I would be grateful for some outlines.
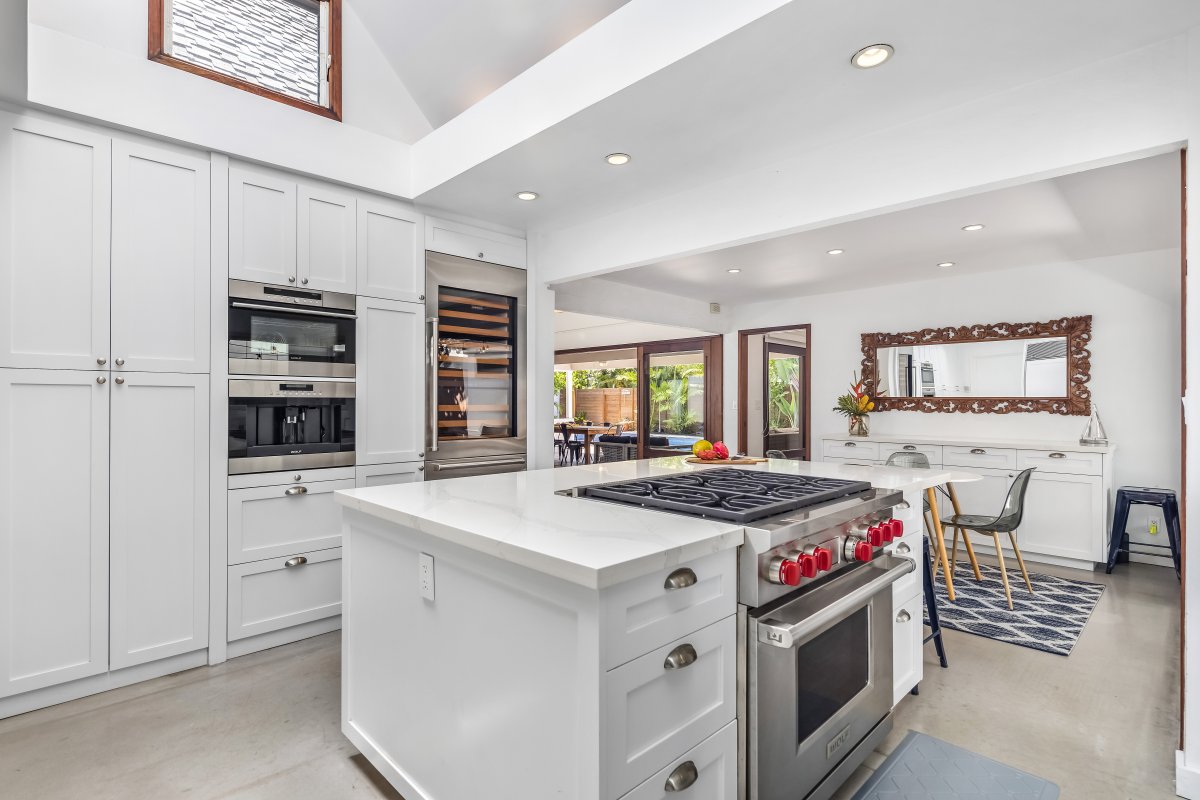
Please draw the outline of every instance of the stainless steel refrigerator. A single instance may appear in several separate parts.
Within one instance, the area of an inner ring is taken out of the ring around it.
[[[527,276],[523,270],[432,252],[426,252],[427,382],[426,481],[525,470],[526,466],[526,346]]]

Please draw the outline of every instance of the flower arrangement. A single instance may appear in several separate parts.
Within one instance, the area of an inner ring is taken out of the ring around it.
[[[867,420],[868,414],[875,409],[875,401],[868,393],[863,390],[864,383],[855,372],[853,378],[854,382],[850,386],[850,391],[837,398],[837,404],[832,410],[845,416],[848,421],[850,435],[867,436],[869,431]]]

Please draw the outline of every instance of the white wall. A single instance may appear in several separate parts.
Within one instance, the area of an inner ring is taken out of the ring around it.
[[[0,0],[0,99],[19,103],[25,100],[26,92],[27,48],[26,44],[27,18],[27,0]]]
[[[28,99],[31,103],[243,158],[398,196],[411,198],[410,142],[429,131],[428,124],[355,13],[352,0],[343,4],[343,122],[338,122],[147,60],[146,0],[29,0]],[[5,15],[5,40],[11,31]]]
[[[832,411],[836,396],[845,392],[853,374],[861,368],[861,334],[996,322],[1028,322],[1088,314],[1093,315],[1092,372],[1091,389],[1111,441],[1118,446],[1115,462],[1116,484],[1148,485],[1180,490],[1179,366],[1180,362],[1179,250],[1167,250],[1072,263],[1050,264],[983,274],[940,274],[936,280],[740,306],[732,311],[737,328],[812,323],[809,345],[813,436],[845,432],[845,420]],[[1038,414],[933,414],[891,411],[871,415],[871,433],[1026,438],[1077,441],[1087,421],[1084,417]],[[726,430],[736,430],[737,370],[732,366],[726,368]],[[736,366],[737,336],[726,336],[725,362]],[[1131,520],[1130,531],[1145,528],[1143,515]]]

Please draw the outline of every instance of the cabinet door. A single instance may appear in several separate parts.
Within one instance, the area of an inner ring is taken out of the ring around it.
[[[209,163],[206,159],[117,140],[113,144],[112,277],[112,348],[114,368],[129,371],[188,372],[203,373],[209,370],[210,224]]]
[[[425,406],[423,347],[424,339],[424,306],[364,297],[358,305],[358,398],[357,463],[361,465],[405,462],[419,459],[423,444],[423,425]]]
[[[893,705],[897,704],[923,678],[923,624],[922,620],[923,594],[919,592],[902,603],[893,604]]]
[[[109,245],[111,174],[109,139],[76,129],[0,114],[0,367],[95,369],[109,359]]]
[[[105,375],[80,371],[0,369],[0,548],[0,692],[2,697],[103,673],[108,668],[108,450],[109,384]]]
[[[426,218],[426,249],[451,255],[512,267],[526,268],[526,240],[509,235],[445,220]]]
[[[1037,471],[1031,477],[1025,500],[1025,514],[1017,535],[1017,541],[1023,552],[1036,553],[1100,562],[1105,561],[1106,525],[1106,506],[1102,478],[1097,475],[1054,474]],[[1001,541],[1006,542],[1008,537],[1002,536]]]
[[[326,187],[301,185],[297,193],[298,215],[297,265],[300,284],[308,289],[356,294],[356,201],[352,195]]]
[[[272,284],[291,285],[297,281],[296,232],[296,183],[234,167],[229,170],[229,269],[231,278]]]
[[[208,642],[209,462],[208,376],[199,375],[132,373],[115,376],[112,387],[111,453],[113,476],[111,496],[111,663],[114,670],[205,648]]]
[[[424,466],[414,462],[407,463],[359,466],[355,468],[355,488],[368,488],[379,486],[392,485],[422,481]]]
[[[420,215],[411,208],[398,203],[374,199],[359,199],[357,232],[358,240],[358,294],[379,298],[415,302],[423,301],[425,292],[424,235]]]

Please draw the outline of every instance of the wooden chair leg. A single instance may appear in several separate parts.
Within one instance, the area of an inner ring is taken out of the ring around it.
[[[967,555],[974,573],[977,581],[982,581],[983,578],[976,555],[970,540],[969,530],[963,529],[963,539],[966,549]]]
[[[1009,609],[1013,611],[1013,605],[1010,586],[1007,576],[1005,561],[997,532],[992,531],[991,534],[994,540],[1002,581]]]
[[[1009,536],[1016,557],[1028,589],[1032,595],[1034,591],[1031,583],[1030,578],[1015,538],[1015,533],[1010,531]]]
[[[939,560],[942,565],[948,600],[952,602],[956,602],[956,595],[953,584],[953,575],[948,563],[948,555],[944,539],[944,531],[940,522],[940,516],[936,513],[932,513]],[[930,487],[927,491],[927,496],[930,502],[931,510],[936,511],[937,501],[934,488]]]

